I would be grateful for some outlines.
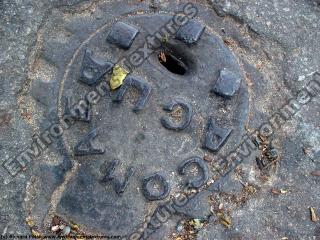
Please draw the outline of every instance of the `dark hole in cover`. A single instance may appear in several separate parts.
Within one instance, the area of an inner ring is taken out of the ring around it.
[[[158,54],[158,59],[161,64],[169,71],[172,73],[180,75],[183,75],[187,72],[187,68],[183,61],[169,53],[162,51]]]

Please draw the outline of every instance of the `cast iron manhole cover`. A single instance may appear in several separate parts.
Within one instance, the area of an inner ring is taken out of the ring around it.
[[[227,153],[239,143],[247,120],[249,103],[246,79],[235,56],[207,23],[212,22],[211,15],[200,16],[195,14],[197,5],[180,5],[179,10],[192,18],[186,25],[176,28],[172,34],[167,24],[174,20],[177,12],[152,13],[145,11],[132,11],[128,14],[124,14],[118,9],[108,16],[87,16],[70,20],[58,14],[51,23],[66,27],[64,30],[55,27],[56,33],[48,34],[44,40],[42,61],[54,67],[54,73],[58,81],[48,87],[38,88],[35,95],[54,96],[52,102],[48,104],[62,121],[65,117],[72,118],[76,122],[69,129],[65,131],[57,142],[64,160],[62,164],[54,166],[50,164],[41,166],[42,176],[46,182],[36,195],[34,211],[38,211],[44,230],[54,215],[82,226],[85,231],[94,234],[126,236],[135,231],[156,208],[187,187],[198,188],[205,186],[208,180],[216,174],[203,158],[206,154],[213,158]],[[114,71],[127,67],[130,61],[138,64],[131,68],[122,85],[114,90],[110,89],[109,82]],[[42,195],[47,195],[51,202],[50,206],[45,206]],[[78,38],[69,38],[65,29],[78,36]],[[71,110],[81,99],[79,111]],[[51,130],[59,135],[59,126]],[[55,41],[59,36],[65,40]]]

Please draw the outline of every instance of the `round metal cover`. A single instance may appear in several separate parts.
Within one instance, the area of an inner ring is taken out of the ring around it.
[[[102,16],[99,12],[87,17],[76,17],[67,21],[57,14],[51,24],[58,24],[52,33],[48,27],[40,60],[51,66],[58,81],[51,85],[50,95],[52,102],[44,104],[51,107],[50,117],[59,123],[49,129],[58,136],[56,144],[64,160],[59,164],[54,166],[50,163],[41,165],[41,174],[47,181],[46,186],[36,193],[34,212],[41,212],[43,226],[50,225],[53,218],[58,217],[64,221],[77,223],[87,233],[126,237],[138,230],[145,221],[145,216],[157,211],[161,205],[187,189],[201,189],[220,178],[219,172],[207,162],[205,158],[216,158],[229,152],[240,143],[249,112],[249,100],[246,77],[236,57],[209,25],[214,19],[209,15],[197,15],[199,6],[191,4],[181,4],[175,12],[152,13],[140,10],[118,15],[122,17]],[[115,90],[110,87],[110,82],[115,77],[118,70],[127,75]],[[49,92],[47,86],[37,86],[34,94],[43,105],[40,92]],[[182,14],[187,16],[185,23],[179,25],[175,22],[176,16]],[[50,206],[43,206],[43,194],[51,198]],[[176,211],[193,217],[193,213],[183,207]],[[67,30],[78,33],[78,38],[68,38]],[[64,25],[64,31],[58,28]],[[47,102],[48,96],[42,96]]]

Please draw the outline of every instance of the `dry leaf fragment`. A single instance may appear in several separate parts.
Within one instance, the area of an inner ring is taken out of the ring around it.
[[[169,37],[166,33],[162,39],[162,42],[165,43],[167,43],[169,41]]]
[[[308,208],[310,209],[310,213],[311,221],[313,222],[317,222],[319,220],[316,214],[316,209],[312,207]]]
[[[271,188],[271,192],[274,194],[278,195],[285,194],[289,193],[289,190],[287,189],[277,189],[273,188],[272,190]]]
[[[194,219],[190,221],[189,223],[194,229],[198,229],[197,230],[202,228],[204,224],[202,223],[200,219]]]
[[[166,61],[166,56],[164,52],[160,52],[160,53],[159,57],[161,61],[165,63],[167,60]]]
[[[217,215],[219,218],[219,222],[227,228],[230,228],[232,223],[231,219],[228,215],[227,217],[224,213],[218,213]]]
[[[231,219],[227,217],[224,218],[223,219],[222,217],[221,222],[225,227],[230,228],[231,226]]]
[[[124,80],[128,74],[129,72],[125,69],[123,68],[119,65],[115,65],[113,69],[112,78],[111,76],[110,85],[111,90],[114,90],[118,88],[122,85]]]
[[[33,227],[34,225],[34,223],[31,217],[28,217],[26,220],[26,222],[29,227]]]
[[[72,225],[71,226],[72,230],[77,231],[81,230],[80,229],[78,225],[74,224]]]
[[[285,189],[280,189],[281,194],[285,194],[289,192],[289,190]]]
[[[34,229],[31,229],[32,236],[36,238],[40,238],[41,237],[41,233]]]
[[[273,188],[272,190],[271,188],[271,192],[274,194],[279,195],[282,193],[277,189]]]
[[[246,187],[245,186],[245,190],[249,193],[252,194],[256,192],[257,191],[255,187],[250,185]]]

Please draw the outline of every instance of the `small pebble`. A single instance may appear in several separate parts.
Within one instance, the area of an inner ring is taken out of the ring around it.
[[[311,175],[315,176],[320,177],[320,171],[315,171],[311,172]]]
[[[224,204],[222,203],[220,203],[218,209],[221,210],[224,208]]]
[[[72,229],[68,226],[66,226],[63,230],[62,232],[64,236],[66,236],[70,234],[71,230]]]
[[[178,225],[177,227],[177,231],[180,232],[182,232],[184,228],[182,225]]]
[[[184,229],[184,227],[185,221],[180,221],[176,227],[176,229],[178,232],[182,232]]]
[[[56,232],[60,230],[60,228],[57,224],[56,226],[52,226],[51,230],[52,232]]]

